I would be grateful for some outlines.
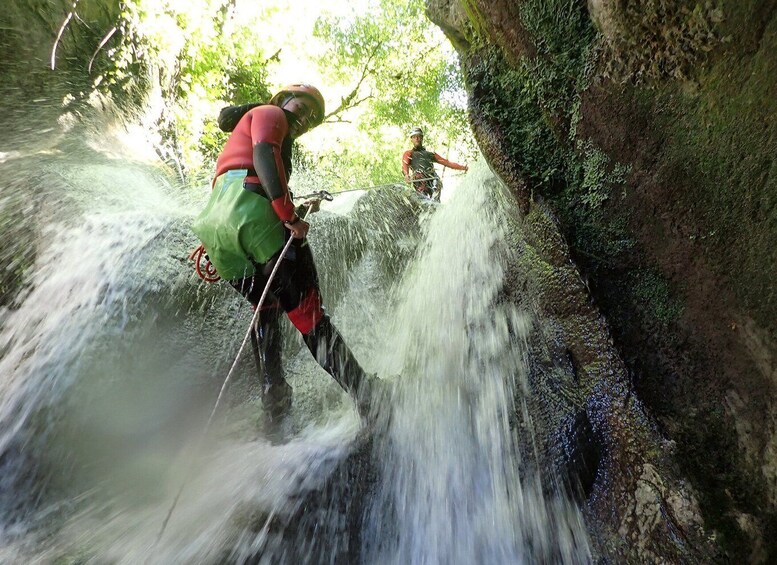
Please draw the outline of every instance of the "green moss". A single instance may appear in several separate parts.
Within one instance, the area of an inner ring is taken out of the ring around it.
[[[479,38],[485,37],[487,27],[485,19],[478,9],[475,0],[463,0],[462,5],[467,16],[473,33],[474,35],[468,38],[470,42],[474,42]]]
[[[614,162],[589,140],[577,139],[577,125],[580,119],[581,94],[590,82],[594,67],[596,35],[589,20],[577,3],[566,0],[532,1],[520,5],[521,22],[537,43],[537,55],[511,66],[495,48],[486,48],[471,76],[478,77],[472,86],[474,92],[500,93],[498,97],[479,97],[479,112],[492,122],[504,127],[503,136],[508,146],[507,150],[518,171],[533,191],[550,198],[564,230],[570,237],[573,255],[583,255],[597,263],[614,263],[619,255],[631,249],[635,243],[627,227],[628,218],[621,202],[625,195],[625,181],[629,167]]]
[[[534,206],[529,212],[525,219],[527,229],[524,237],[527,244],[538,250],[544,260],[556,266],[567,263],[569,251],[565,241],[559,232],[558,227],[554,224],[548,211],[543,209],[539,206]]]
[[[543,259],[542,255],[531,244],[524,247],[519,263],[521,267],[529,276],[529,280],[533,281],[540,289],[544,289],[555,277],[555,273],[553,267]]]
[[[674,322],[682,314],[683,306],[678,300],[674,299],[666,281],[657,271],[642,270],[630,273],[628,280],[628,293],[632,296],[633,308],[644,313],[653,320],[658,321],[662,326],[667,326]]]
[[[577,148],[575,166],[571,171],[571,182],[566,191],[554,200],[563,211],[567,226],[573,229],[573,250],[590,258],[596,262],[613,263],[617,261],[620,255],[633,248],[634,241],[628,228],[628,215],[623,204],[626,194],[626,178],[630,167],[619,163],[613,163],[607,155],[589,141],[578,143]]]
[[[484,47],[470,75],[474,78],[472,87],[479,114],[486,118],[487,123],[499,124],[509,158],[533,192],[548,199],[567,238],[572,256],[582,260],[591,277],[611,273],[620,265],[632,263],[636,243],[630,228],[626,183],[631,167],[614,161],[590,140],[579,137],[577,126],[581,118],[581,95],[591,82],[599,49],[597,36],[584,10],[580,9],[579,3],[566,0],[532,0],[520,4],[521,24],[534,39],[538,55],[512,64],[494,47]],[[670,288],[657,272],[644,269],[633,273],[620,273],[624,300],[642,314],[649,326],[670,324],[682,313],[682,304],[672,297]],[[544,249],[546,259],[552,256]]]
[[[774,89],[774,78],[777,74],[777,20],[772,19],[764,28],[757,43],[749,44],[720,53],[718,59],[700,76],[698,85],[688,92],[670,86],[663,90],[658,104],[665,109],[660,123],[667,136],[666,156],[670,168],[679,172],[679,177],[688,179],[676,192],[679,208],[689,212],[697,228],[690,238],[699,248],[718,275],[727,279],[740,302],[762,326],[776,331],[777,292],[773,283],[773,274],[777,267],[777,169],[774,159],[777,149],[777,99]]]
[[[765,490],[757,470],[749,470],[740,453],[732,423],[718,409],[715,389],[721,377],[700,375],[696,370],[708,361],[674,326],[685,306],[659,271],[645,260],[650,251],[637,248],[629,227],[632,223],[656,232],[644,238],[658,244],[666,236],[674,245],[661,258],[686,248],[678,237],[687,237],[698,264],[713,270],[713,279],[726,282],[740,302],[726,302],[752,316],[757,323],[777,334],[777,292],[772,279],[777,266],[777,201],[777,97],[773,88],[777,69],[777,21],[769,4],[752,0],[725,2],[724,22],[713,1],[694,11],[696,2],[654,2],[629,8],[635,16],[642,10],[649,21],[659,22],[661,10],[672,8],[672,19],[653,29],[632,29],[636,35],[668,30],[666,53],[652,52],[649,44],[634,68],[653,81],[643,86],[626,85],[621,92],[610,84],[605,101],[624,104],[629,116],[645,117],[646,130],[634,136],[656,151],[654,155],[639,154],[643,147],[623,148],[645,158],[638,164],[648,176],[641,187],[650,193],[627,200],[627,167],[610,159],[598,146],[580,135],[581,95],[590,84],[599,44],[577,2],[522,2],[520,23],[536,38],[538,56],[512,64],[486,46],[474,61],[473,104],[486,125],[498,130],[500,149],[506,146],[507,158],[535,195],[540,194],[556,216],[568,242],[616,336],[624,345],[623,356],[638,375],[639,394],[671,429],[680,449],[678,457],[702,498],[703,511],[723,547],[735,559],[749,556],[751,542],[736,521],[741,511],[752,515],[764,525],[775,517],[762,508]],[[555,245],[532,242],[525,259],[549,293],[558,291],[557,270],[553,270]],[[626,209],[637,202],[656,205],[653,218],[630,218]],[[540,233],[543,227],[529,214],[529,231]],[[738,31],[740,46],[721,41]],[[684,413],[688,405],[699,406],[697,415]],[[687,39],[691,50],[684,54],[680,48]],[[764,550],[773,557],[773,544]]]

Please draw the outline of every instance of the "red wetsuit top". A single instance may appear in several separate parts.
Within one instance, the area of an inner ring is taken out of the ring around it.
[[[278,218],[283,221],[293,220],[295,209],[288,188],[288,180],[291,173],[291,150],[293,141],[289,136],[289,122],[285,111],[273,105],[259,105],[247,111],[238,121],[217,160],[215,179],[229,170],[248,169],[244,183],[257,183],[269,200]],[[295,268],[290,268],[282,263],[271,289],[292,322],[304,336],[312,331],[324,315],[319,292],[315,267],[309,248],[306,246],[296,250],[297,259]],[[259,300],[259,294],[253,295],[251,289],[263,290],[266,281],[262,274],[258,273],[253,276],[257,284],[248,284],[245,280],[235,281],[233,285],[255,305]]]
[[[290,221],[294,218],[295,210],[288,188],[288,180],[291,170],[291,143],[288,121],[285,111],[275,105],[262,105],[251,109],[242,117],[231,134],[217,160],[215,178],[230,170],[243,169],[250,170],[245,181],[259,184],[270,201],[275,212],[281,221]]]

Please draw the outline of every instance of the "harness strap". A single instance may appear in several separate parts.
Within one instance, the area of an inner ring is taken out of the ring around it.
[[[266,199],[269,199],[267,195],[262,188],[261,184],[248,181],[243,181],[243,188],[248,191],[258,195]]]

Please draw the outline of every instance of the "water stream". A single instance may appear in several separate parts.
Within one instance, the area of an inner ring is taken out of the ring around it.
[[[412,196],[398,189],[373,200],[370,229],[361,232],[343,195],[312,220],[311,240],[324,281],[323,294],[333,318],[364,367],[386,381],[389,389],[374,436],[367,436],[351,402],[309,356],[296,335],[287,329],[285,360],[288,380],[295,390],[294,406],[279,430],[271,431],[263,417],[249,351],[243,357],[225,409],[197,450],[204,424],[252,314],[249,307],[226,284],[207,285],[195,277],[186,256],[196,243],[187,226],[207,198],[207,187],[175,187],[158,168],[130,157],[120,142],[89,146],[81,141],[61,144],[56,152],[12,155],[1,164],[7,177],[0,196],[0,218],[29,223],[37,241],[6,242],[2,257],[14,256],[21,246],[34,245],[34,262],[25,274],[24,288],[0,319],[0,563],[156,563],[337,562],[345,556],[366,563],[589,563],[591,556],[580,510],[529,465],[516,437],[515,414],[525,411],[525,338],[532,316],[498,300],[508,248],[502,230],[513,201],[483,165],[454,182],[440,207],[420,206],[420,232],[396,236],[396,213]],[[373,483],[353,494],[351,467],[368,466]],[[160,540],[160,526],[181,484],[183,494]],[[29,194],[30,210],[20,213],[19,194]],[[315,509],[309,497],[325,490]]]

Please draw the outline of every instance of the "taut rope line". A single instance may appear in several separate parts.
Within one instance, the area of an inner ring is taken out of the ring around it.
[[[277,259],[266,284],[251,320],[249,326],[234,360],[225,378],[210,415],[195,447],[199,448],[210,427],[216,413],[225,391],[247,342],[256,325],[263,304],[269,291],[270,286],[279,267],[281,262],[293,241],[293,236],[289,238]],[[154,546],[159,542],[163,534],[181,495],[190,477],[190,471],[185,477],[176,495],[164,520]],[[305,214],[305,218],[307,217],[309,210]]]

